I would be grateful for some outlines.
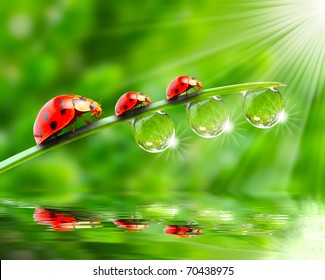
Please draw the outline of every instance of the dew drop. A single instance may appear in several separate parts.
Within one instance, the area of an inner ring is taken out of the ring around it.
[[[275,88],[270,88],[266,89],[262,89],[254,91],[247,91],[242,93],[243,99],[243,109],[247,120],[254,126],[260,128],[270,128],[276,125],[280,121],[284,111],[284,103],[283,98],[280,92]]]
[[[212,138],[216,137],[220,135],[224,132],[225,125],[229,120],[229,115],[228,110],[226,105],[222,99],[218,97],[214,97],[203,101],[192,102],[187,105],[187,118],[191,128],[196,134],[202,137],[207,138]]]
[[[172,143],[174,138],[175,132],[174,124],[168,114],[162,111],[158,111],[152,114],[138,117],[131,122],[133,129],[133,133],[135,140],[140,147],[144,150],[151,153],[158,153],[163,151],[167,149]]]

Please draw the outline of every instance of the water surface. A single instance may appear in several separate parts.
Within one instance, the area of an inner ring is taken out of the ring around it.
[[[76,201],[70,205],[62,204],[58,201],[47,203],[17,200],[10,198],[3,198],[0,203],[1,233],[1,259],[8,259],[325,259],[325,207],[323,202],[312,198],[294,198],[287,196],[281,196],[270,199],[222,195],[218,196],[207,193],[175,193],[159,197],[145,197],[138,195],[113,194],[109,197],[95,197]]]

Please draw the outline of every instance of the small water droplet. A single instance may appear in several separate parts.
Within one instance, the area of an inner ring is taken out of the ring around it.
[[[281,94],[277,89],[272,87],[272,88],[256,90],[257,91],[247,91],[242,93],[243,99],[243,107],[246,118],[253,126],[260,128],[270,128],[276,125],[280,121],[284,111],[284,103],[283,98]]]
[[[229,120],[229,115],[228,110],[226,105],[222,99],[218,97],[215,97],[202,101],[192,102],[187,105],[187,118],[191,128],[196,134],[202,137],[207,138],[211,138],[216,137],[220,135],[224,132],[225,125]]]
[[[133,134],[136,141],[139,146],[144,150],[148,152],[154,153],[158,153],[163,151],[167,149],[173,142],[175,131],[174,125],[169,115],[162,111],[157,111],[155,113],[138,117],[131,122],[133,129]]]

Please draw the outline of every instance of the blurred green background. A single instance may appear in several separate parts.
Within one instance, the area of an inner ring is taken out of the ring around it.
[[[229,1],[168,1],[80,1],[72,0],[50,1],[17,1],[0,1],[0,96],[0,161],[35,145],[32,129],[38,110],[52,97],[65,93],[74,93],[86,96],[98,101],[102,98],[103,117],[113,115],[116,101],[126,91],[141,91],[148,94],[154,102],[164,99],[166,86],[175,77],[183,74],[198,77],[206,88],[250,82],[269,81],[285,82],[288,86],[280,89],[284,97],[288,120],[268,130],[256,129],[246,121],[242,108],[241,95],[235,94],[224,97],[235,130],[214,139],[203,139],[192,132],[187,122],[184,105],[167,110],[175,125],[179,145],[160,154],[146,153],[135,144],[129,122],[123,123],[35,158],[2,174],[0,179],[1,257],[7,259],[23,258],[32,259],[187,259],[325,258],[325,247],[317,248],[306,256],[306,251],[316,239],[318,244],[324,244],[324,174],[325,152],[324,108],[325,58],[325,0]],[[79,210],[101,219],[104,228],[82,229],[65,232],[48,231],[46,227],[33,221],[33,214],[36,207]],[[189,224],[189,220],[204,226],[202,237],[180,238],[163,234],[166,223]],[[117,217],[135,217],[152,220],[153,226],[138,232],[125,232],[109,221]],[[223,219],[221,213],[228,213],[230,218]],[[85,125],[80,119],[75,126]]]

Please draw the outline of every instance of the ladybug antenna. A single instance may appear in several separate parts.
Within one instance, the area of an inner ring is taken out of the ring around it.
[[[99,104],[101,107],[102,98],[101,96],[99,100]]]

